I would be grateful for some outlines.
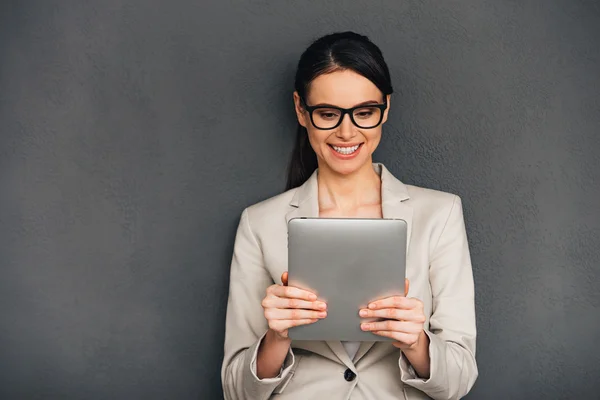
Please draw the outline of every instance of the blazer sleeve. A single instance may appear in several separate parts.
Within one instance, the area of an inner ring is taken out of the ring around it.
[[[429,321],[429,330],[425,330],[430,340],[430,377],[425,380],[418,377],[403,353],[400,358],[401,380],[406,384],[422,391],[435,400],[459,399],[466,395],[475,383],[478,373],[475,356],[476,338],[476,329],[473,274],[465,227],[461,199],[454,195],[454,200],[444,227],[431,255],[430,264],[430,282],[432,293],[432,314]]]
[[[235,241],[230,273],[230,282],[226,318],[224,353],[221,375],[224,396],[226,400],[258,399],[268,399],[272,393],[283,389],[291,376],[289,373],[294,364],[294,355],[290,349],[278,377],[260,380],[256,374],[256,356],[261,342],[268,328],[261,304],[268,287],[274,283],[271,276],[264,266],[263,255],[258,242],[251,229],[248,208],[241,215]]]

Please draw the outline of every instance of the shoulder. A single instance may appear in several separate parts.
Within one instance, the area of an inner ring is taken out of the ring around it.
[[[282,193],[266,199],[251,205],[246,208],[243,213],[253,227],[262,225],[268,222],[272,222],[284,218],[290,207],[290,203],[298,188],[294,188]]]
[[[386,169],[384,165],[375,163],[375,166],[380,172],[382,178],[383,190],[386,190],[391,196],[409,204],[413,209],[422,210],[432,215],[437,210],[448,208],[452,208],[455,204],[460,203],[460,198],[455,194],[404,183],[394,176],[390,171]]]
[[[405,185],[409,194],[409,204],[418,212],[431,217],[440,216],[447,216],[454,210],[462,210],[462,202],[461,197],[453,193],[437,190],[411,185]]]
[[[450,203],[451,204],[456,201],[460,201],[460,197],[453,193],[407,184],[406,187],[409,193],[410,199],[421,204],[426,205],[441,205]]]

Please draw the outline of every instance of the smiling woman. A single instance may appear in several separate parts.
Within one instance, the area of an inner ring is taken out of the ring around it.
[[[389,71],[379,48],[364,36],[349,31],[325,36],[314,42],[302,55],[298,65],[293,96],[298,123],[296,142],[290,165],[286,192],[247,208],[242,214],[236,238],[231,270],[222,378],[225,399],[266,399],[275,396],[282,399],[458,399],[469,392],[478,375],[475,357],[475,319],[473,278],[460,198],[454,195],[404,184],[398,180],[381,164],[373,163],[373,153],[380,143],[382,131],[390,110],[392,89]],[[310,324],[327,317],[327,305],[314,294],[287,284],[287,220],[303,217],[364,218],[398,218],[407,221],[408,235],[408,254],[406,269],[405,296],[394,296],[379,300],[356,312],[362,317],[381,319],[363,324],[359,328],[394,341],[354,343],[337,341],[296,343],[288,337],[288,329],[294,326]]]

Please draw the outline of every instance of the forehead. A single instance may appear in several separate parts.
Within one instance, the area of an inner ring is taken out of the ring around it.
[[[325,103],[342,107],[351,107],[357,104],[367,101],[373,101],[380,102],[383,98],[381,91],[369,80],[361,75],[349,70],[344,70],[321,75],[312,81],[307,95],[309,104],[316,104]]]

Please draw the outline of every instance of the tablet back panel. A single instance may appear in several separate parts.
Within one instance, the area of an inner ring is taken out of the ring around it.
[[[296,327],[289,330],[289,336],[294,340],[384,341],[392,340],[360,330],[360,323],[364,320],[358,314],[360,308],[365,308],[370,301],[394,295],[404,295],[407,230],[406,221],[397,219],[348,219],[326,218],[295,218],[288,222],[288,261],[289,285],[313,291],[319,298],[328,304],[328,317],[313,324]]]

